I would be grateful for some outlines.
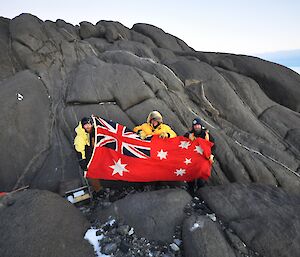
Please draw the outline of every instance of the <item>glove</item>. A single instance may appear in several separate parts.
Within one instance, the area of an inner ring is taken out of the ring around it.
[[[193,141],[197,138],[194,136],[194,133],[190,133],[189,135],[189,139],[192,141]]]
[[[86,159],[81,159],[80,161],[79,159],[79,164],[82,169],[83,170],[87,170],[87,164],[88,164]]]
[[[147,136],[147,135],[144,131],[140,131],[139,133],[139,137],[144,140]]]
[[[210,139],[209,134],[209,130],[206,130],[205,135],[205,140],[209,141]]]
[[[84,178],[86,178],[87,174],[87,170],[84,170],[83,173]]]
[[[212,165],[214,162],[214,155],[211,154],[208,158],[208,159]]]
[[[168,138],[169,136],[170,135],[166,132],[162,132],[159,136],[161,138]]]

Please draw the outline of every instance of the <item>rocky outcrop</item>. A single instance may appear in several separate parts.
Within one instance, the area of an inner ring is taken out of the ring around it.
[[[227,185],[208,187],[204,187],[197,191],[196,195],[192,200],[184,190],[176,189],[161,190],[149,192],[138,192],[133,190],[124,198],[116,201],[107,208],[108,202],[100,201],[97,208],[92,216],[98,221],[97,227],[104,238],[99,243],[103,249],[109,248],[114,245],[114,254],[124,253],[124,244],[126,252],[135,253],[139,251],[145,256],[151,256],[154,252],[159,251],[171,256],[203,257],[214,256],[248,256],[252,257],[259,256],[273,257],[286,256],[298,257],[299,249],[299,226],[300,222],[299,209],[300,195],[292,195],[277,187],[252,183],[247,184],[231,183]],[[108,194],[112,195],[112,191]]]
[[[198,194],[208,205],[220,220],[229,228],[234,231],[245,244],[251,249],[266,257],[283,256],[297,256],[300,251],[300,237],[299,233],[300,225],[300,218],[299,213],[300,199],[299,195],[290,195],[283,190],[275,187],[255,184],[233,184],[227,186],[209,187],[203,188],[199,190]]]
[[[203,256],[208,257],[236,257],[234,251],[226,240],[223,233],[219,229],[211,219],[205,216],[196,216],[194,215],[185,220],[183,227],[183,238],[185,250],[185,256],[194,257],[199,257]]]
[[[207,184],[214,187],[206,187],[198,193],[216,214],[218,223],[211,221],[202,212],[194,211],[189,218],[182,215],[183,206],[190,200],[189,194],[181,190],[169,191],[159,200],[160,192],[129,196],[116,202],[100,216],[107,212],[128,220],[138,234],[154,239],[169,240],[174,230],[174,225],[182,222],[185,256],[256,256],[297,256],[299,241],[299,223],[300,157],[300,76],[287,68],[255,57],[195,51],[181,40],[152,25],[136,24],[130,29],[117,22],[101,21],[94,25],[85,20],[77,27],[62,20],[44,21],[30,14],[23,14],[12,19],[0,18],[0,140],[2,147],[0,155],[0,191],[10,191],[25,185],[62,193],[81,184],[80,168],[73,147],[74,129],[81,118],[93,114],[121,123],[130,128],[145,121],[149,112],[155,109],[162,113],[165,121],[180,135],[190,128],[193,117],[200,116],[216,141],[215,162],[212,169],[212,175]],[[10,206],[3,204],[0,210],[1,224],[4,230],[21,229],[16,235],[1,234],[8,239],[8,246],[12,247],[15,239],[27,243],[26,238],[20,238],[23,232],[36,216],[44,218],[50,207],[59,212],[52,217],[65,217],[71,207],[61,202],[49,193],[28,192],[16,195],[16,202]],[[149,212],[158,217],[145,223],[127,209],[129,205],[135,206],[136,213]],[[5,221],[11,216],[17,219],[20,211],[26,213],[25,221],[18,227]],[[172,225],[162,231],[152,229],[154,220],[159,227],[172,221]],[[35,238],[37,233],[47,229],[39,224],[27,238]],[[63,246],[55,239],[59,249],[51,256],[64,256]],[[81,219],[79,231],[73,233],[81,235],[86,223]],[[6,255],[13,256],[11,248],[2,248]],[[125,183],[108,183],[103,185],[113,185],[120,189]],[[72,209],[68,219],[78,222]],[[34,210],[35,215],[31,216],[23,202]],[[55,198],[53,206],[44,205],[44,198],[51,202]],[[202,229],[189,230],[197,223]],[[32,250],[39,254],[40,249],[35,245]],[[214,239],[221,243],[217,246],[211,244]],[[165,214],[155,209],[158,204]],[[30,199],[36,199],[38,207]],[[72,239],[66,236],[66,244]],[[192,243],[201,240],[201,245]],[[169,220],[165,213],[174,218]],[[47,244],[38,238],[40,244]],[[132,184],[142,188],[142,184]],[[20,249],[26,251],[24,244]],[[68,228],[70,224],[63,220]]]
[[[95,25],[85,21],[76,27],[61,20],[44,22],[31,14],[23,14],[11,20],[4,18],[0,18],[0,96],[1,107],[0,122],[2,129],[0,141],[10,147],[0,155],[0,187],[4,192],[28,184],[32,187],[47,189],[58,192],[69,180],[80,182],[79,169],[72,145],[74,134],[74,128],[81,117],[94,114],[122,123],[130,128],[145,121],[147,114],[155,108],[164,115],[165,122],[172,126],[178,134],[184,133],[190,126],[191,120],[197,115],[203,118],[204,123],[216,140],[216,156],[210,184],[214,185],[232,182],[258,182],[282,187],[291,192],[299,192],[299,136],[300,132],[299,101],[299,75],[284,67],[254,57],[225,54],[196,52],[179,39],[149,24],[135,24],[131,30],[117,22],[100,21]]]
[[[86,220],[76,208],[56,194],[47,191],[35,190],[27,190],[27,191],[10,194],[4,197],[0,197],[0,255],[13,257],[26,256],[62,257],[65,256],[94,256],[93,248],[84,238],[85,233],[91,224]]]
[[[182,223],[185,216],[184,211],[185,206],[191,201],[191,196],[186,191],[177,189],[169,189],[165,190],[160,190],[151,192],[147,192],[130,195],[123,199],[116,201],[106,210],[100,209],[97,212],[97,217],[99,217],[103,223],[111,217],[123,221],[134,228],[136,233],[140,237],[144,237],[150,240],[153,240],[165,242],[171,242],[174,234],[176,226],[180,226]]]

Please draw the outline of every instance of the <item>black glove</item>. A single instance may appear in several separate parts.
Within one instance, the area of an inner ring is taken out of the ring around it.
[[[87,164],[88,164],[86,159],[81,159],[80,161],[79,159],[79,164],[83,171],[84,169],[84,171],[87,170]]]

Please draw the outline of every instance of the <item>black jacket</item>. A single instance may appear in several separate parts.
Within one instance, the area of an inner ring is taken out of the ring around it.
[[[198,133],[196,133],[193,129],[189,131],[184,134],[184,137],[189,138],[190,134],[194,134],[194,136],[200,138],[198,137],[205,139],[206,134],[207,130],[205,127],[202,127],[201,131]],[[212,153],[216,152],[215,151],[216,145],[215,147],[215,141],[212,135],[208,132],[209,134],[209,141],[213,143],[214,143],[213,147],[212,148]]]

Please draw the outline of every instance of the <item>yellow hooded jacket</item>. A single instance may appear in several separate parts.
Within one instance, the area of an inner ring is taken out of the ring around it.
[[[153,126],[149,123],[144,123],[144,124],[137,126],[132,130],[137,133],[140,131],[142,131],[148,136],[155,135],[159,135],[162,133],[167,133],[169,134],[169,138],[172,138],[177,136],[175,132],[167,125],[162,123],[157,128],[151,127]]]
[[[81,122],[79,122],[79,124],[75,129],[75,131],[77,134],[74,140],[74,142],[75,150],[80,153],[81,153],[82,159],[86,159],[85,146],[90,146],[90,137],[88,133],[86,132],[82,126]]]

